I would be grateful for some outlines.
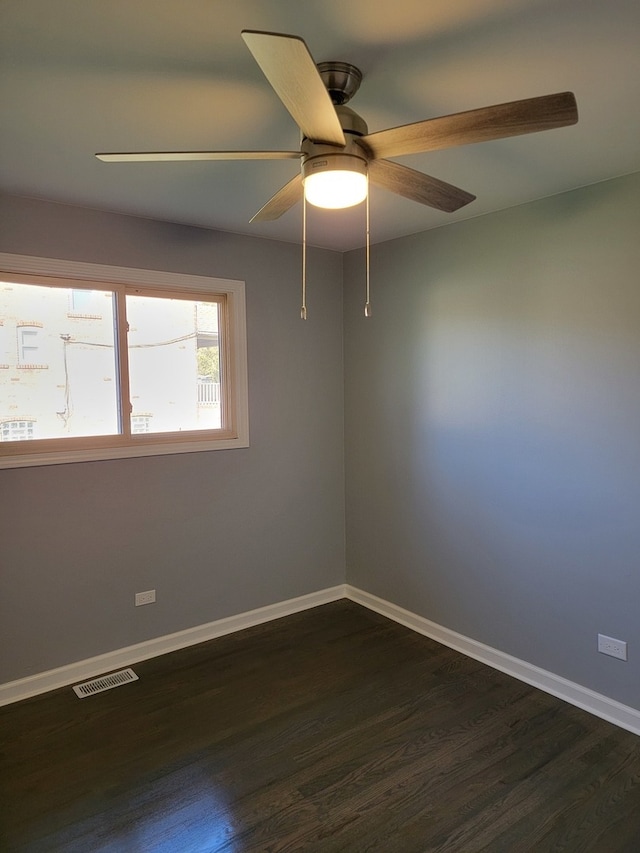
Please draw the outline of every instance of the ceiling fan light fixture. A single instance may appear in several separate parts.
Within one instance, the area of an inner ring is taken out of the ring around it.
[[[303,164],[303,182],[306,201],[315,206],[330,209],[347,208],[361,203],[367,196],[368,186],[366,161],[358,156],[349,154],[328,154],[307,159]]]

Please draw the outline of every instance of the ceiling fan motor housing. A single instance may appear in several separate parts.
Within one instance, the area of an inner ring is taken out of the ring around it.
[[[302,173],[303,181],[312,174],[329,171],[340,171],[355,172],[367,176],[367,160],[363,157],[356,154],[349,154],[338,152],[333,149],[325,153],[316,154],[304,158],[302,164]]]
[[[365,136],[368,132],[368,126],[362,117],[349,107],[343,105],[339,105],[335,107],[342,128],[344,133],[356,136]]]
[[[368,155],[364,148],[357,143],[357,138],[352,138],[350,134],[346,134],[346,144],[344,148],[312,142],[305,138],[301,145],[303,154],[301,165],[302,176],[303,180],[312,174],[324,171],[332,171],[341,170],[355,172],[366,175],[367,173]]]
[[[301,148],[303,154],[301,166],[303,180],[310,175],[322,171],[342,170],[356,172],[366,175],[369,153],[359,140],[369,132],[365,121],[349,107],[343,106],[335,106],[345,136],[346,144],[342,147],[315,142],[306,138],[302,139]]]

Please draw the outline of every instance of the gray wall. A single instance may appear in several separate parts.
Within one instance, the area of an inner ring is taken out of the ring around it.
[[[347,581],[450,628],[640,709],[640,570],[640,175],[635,175],[372,248],[372,319],[362,320],[364,261],[361,251],[344,255]],[[243,279],[247,282],[251,447],[244,450],[0,471],[0,681],[6,681],[344,581],[342,256],[312,250],[308,323],[298,320],[299,246],[6,197],[0,200],[0,251]],[[629,641],[629,662],[622,663],[594,651],[598,631]],[[156,587],[157,605],[134,609],[133,592]]]
[[[362,252],[345,257],[345,355],[347,522],[347,581],[454,630],[640,709],[640,175],[633,175],[499,213],[376,246],[372,249],[372,319],[362,323]],[[598,631],[629,642],[628,664],[595,652]]]
[[[342,344],[342,255],[320,250],[310,250],[309,321],[299,320],[300,247],[284,243],[220,233],[5,196],[0,201],[0,251],[246,280],[247,292],[251,447],[247,449],[0,471],[0,683],[344,582],[344,514]],[[134,592],[155,587],[158,604],[134,609]]]

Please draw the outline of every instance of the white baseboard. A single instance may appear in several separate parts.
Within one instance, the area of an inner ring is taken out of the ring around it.
[[[347,598],[440,643],[531,685],[637,735],[640,735],[640,711],[625,705],[573,682],[462,635],[389,602],[357,588],[347,585],[344,592]]]
[[[340,599],[345,597],[345,585],[333,587],[263,607],[140,643],[21,679],[0,685],[0,706],[8,704],[100,675],[151,658],[298,612]]]
[[[171,634],[11,682],[0,685],[0,706],[21,700],[103,674],[151,658],[340,599],[347,598],[438,642],[548,693],[635,734],[640,736],[640,711],[460,634],[346,583]]]

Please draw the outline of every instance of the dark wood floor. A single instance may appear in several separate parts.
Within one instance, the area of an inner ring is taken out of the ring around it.
[[[640,739],[344,600],[136,665],[140,681],[82,700],[67,688],[0,709],[0,849],[5,853],[111,852],[182,853],[302,851],[380,853],[565,851],[640,852]]]

